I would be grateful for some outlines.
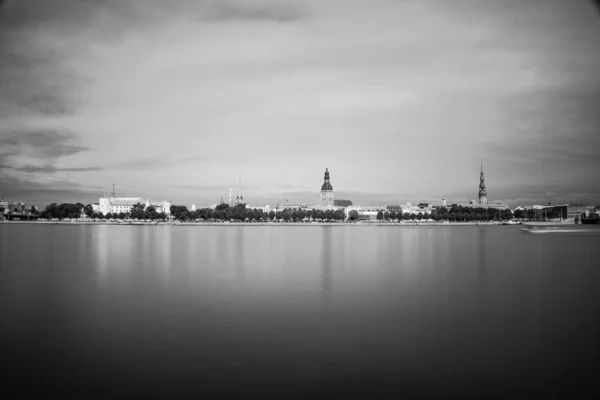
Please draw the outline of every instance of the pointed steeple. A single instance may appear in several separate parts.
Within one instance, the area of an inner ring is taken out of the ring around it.
[[[241,201],[239,202],[243,201],[242,183],[241,182],[241,172],[239,172],[239,182],[238,195],[238,199]]]
[[[330,178],[328,169],[326,166],[326,170],[324,174],[324,182],[321,189],[322,191],[325,190],[332,191],[333,189],[330,183]]]
[[[481,163],[480,177],[479,192],[479,204],[486,204],[487,202],[487,193],[486,188],[482,160]]]

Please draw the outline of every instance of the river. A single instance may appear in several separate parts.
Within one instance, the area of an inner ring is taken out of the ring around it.
[[[2,379],[24,396],[40,393],[79,398],[142,396],[175,397],[191,393],[196,397],[226,395],[273,395],[277,398],[345,397],[349,393],[367,398],[417,395],[504,398],[516,395],[567,393],[587,386],[597,378],[600,349],[600,303],[599,230],[587,232],[531,234],[516,226],[304,226],[142,226],[1,224],[0,229],[0,345],[5,372]]]

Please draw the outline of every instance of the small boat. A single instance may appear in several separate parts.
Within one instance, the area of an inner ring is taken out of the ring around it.
[[[507,221],[500,224],[502,225],[522,225],[522,222],[518,222],[514,221],[510,220],[512,221]]]
[[[539,226],[527,226],[521,229],[523,232],[532,233],[534,234],[567,233],[594,234],[595,235],[600,234],[600,229],[596,228],[589,227],[585,227],[578,225],[572,224],[574,225],[561,225]]]

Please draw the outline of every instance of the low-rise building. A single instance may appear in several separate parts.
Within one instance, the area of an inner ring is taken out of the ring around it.
[[[246,209],[259,210],[260,210],[264,213],[269,213],[270,211],[274,211],[271,207],[270,205],[262,205],[250,204],[246,204]]]
[[[144,209],[151,207],[155,208],[156,212],[170,215],[171,202],[166,200],[158,202],[153,202],[149,199],[146,200],[140,197],[115,197],[114,192],[110,196],[106,193],[103,197],[99,198],[99,203],[92,204],[93,211],[101,213],[105,215],[109,213],[116,214],[124,213],[126,214],[130,213],[135,205],[140,204],[144,205]]]

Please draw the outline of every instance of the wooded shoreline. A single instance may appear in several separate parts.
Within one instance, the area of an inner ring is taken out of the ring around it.
[[[501,221],[446,222],[382,222],[378,221],[360,222],[255,222],[183,222],[179,221],[173,222],[146,222],[88,221],[7,221],[0,221],[0,224],[25,224],[48,225],[100,225],[123,226],[479,226],[502,225]],[[547,222],[523,222],[522,225],[565,225],[565,223]]]

